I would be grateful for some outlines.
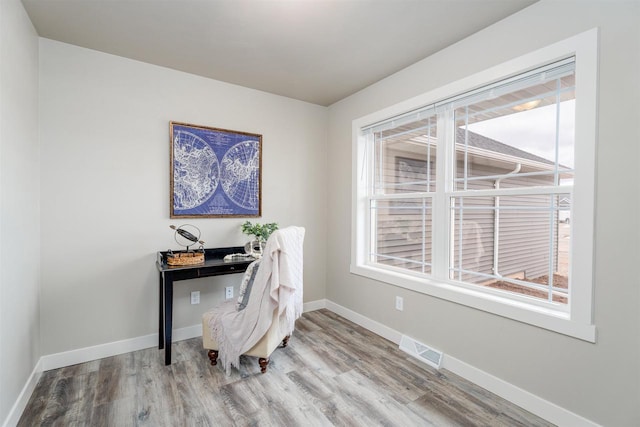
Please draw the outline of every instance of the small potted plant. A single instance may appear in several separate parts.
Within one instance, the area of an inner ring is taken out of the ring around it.
[[[254,239],[245,245],[246,252],[258,258],[262,255],[262,251],[266,243],[266,241],[273,232],[279,228],[277,223],[260,224],[258,223],[253,224],[249,221],[247,221],[241,225],[241,229],[243,233],[254,237]]]

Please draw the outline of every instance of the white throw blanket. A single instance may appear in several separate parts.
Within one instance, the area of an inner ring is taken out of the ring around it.
[[[281,332],[289,336],[293,332],[296,320],[302,314],[303,300],[303,253],[304,227],[288,227],[281,230],[276,230],[267,241],[260,266],[256,274],[248,303],[245,310],[236,311],[236,301],[232,299],[212,309],[206,314],[212,337],[218,344],[218,358],[228,375],[232,366],[239,367],[239,356],[250,349],[263,337],[270,327],[274,316],[274,311],[278,309],[278,318]]]

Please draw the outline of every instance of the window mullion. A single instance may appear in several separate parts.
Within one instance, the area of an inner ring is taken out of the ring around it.
[[[432,231],[433,241],[432,261],[433,265],[433,277],[447,281],[448,275],[450,253],[449,249],[450,245],[449,227],[450,217],[449,200],[447,194],[452,190],[454,173],[455,137],[453,115],[453,109],[439,111],[437,118],[437,141],[436,172],[436,192],[433,201],[433,227]]]
[[[373,219],[371,213],[371,205],[373,202],[371,196],[376,194],[377,190],[375,173],[376,157],[376,151],[375,138],[373,134],[367,136],[367,139],[365,145],[364,171],[366,171],[366,176],[363,177],[369,185],[368,188],[368,196],[366,203],[365,225],[366,246],[366,258],[367,262],[373,261],[371,255],[374,251],[377,235],[375,232],[377,225]]]

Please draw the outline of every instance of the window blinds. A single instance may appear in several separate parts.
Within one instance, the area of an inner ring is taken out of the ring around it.
[[[379,132],[397,127],[405,124],[424,119],[438,112],[478,102],[483,100],[495,98],[502,95],[572,74],[575,69],[575,57],[571,57],[537,68],[528,72],[487,85],[434,103],[364,127],[361,130],[363,135]]]

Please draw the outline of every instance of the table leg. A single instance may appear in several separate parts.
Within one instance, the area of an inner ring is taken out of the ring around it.
[[[164,320],[164,297],[163,292],[164,294],[164,289],[163,285],[164,281],[163,276],[165,275],[161,272],[159,272],[159,305],[158,310],[159,326],[158,324],[159,330],[158,334],[159,340],[159,349],[163,349],[165,344],[164,339],[164,330],[163,326]]]
[[[171,365],[171,354],[172,332],[172,314],[173,292],[173,278],[169,275],[165,275],[164,280],[164,333],[165,355],[165,365]]]

